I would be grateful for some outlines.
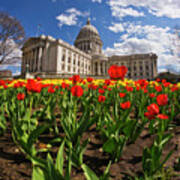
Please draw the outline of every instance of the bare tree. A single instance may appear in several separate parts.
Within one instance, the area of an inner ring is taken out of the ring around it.
[[[0,64],[10,64],[14,63],[18,61],[20,57],[14,52],[19,48],[21,48],[23,43],[24,43],[25,37],[24,29],[20,23],[17,19],[4,12],[0,12]]]

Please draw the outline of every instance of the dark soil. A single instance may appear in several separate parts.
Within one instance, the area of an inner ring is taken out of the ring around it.
[[[8,128],[6,132],[3,136],[0,136],[0,180],[31,180],[32,167],[31,162],[27,160],[25,156],[18,148],[14,143],[12,139],[11,134],[10,128]],[[127,145],[123,152],[122,158],[118,163],[114,163],[111,165],[110,172],[111,178],[114,180],[127,179],[125,175],[130,175],[134,177],[142,172],[142,152],[143,148],[151,145],[153,141],[154,137],[147,134],[146,128],[141,134],[141,136],[137,139],[135,143]],[[90,142],[87,147],[87,149],[84,155],[84,163],[88,165],[97,175],[101,175],[105,169],[108,164],[109,160],[109,156],[101,151],[102,143],[100,139],[99,135],[96,131],[94,126],[89,131],[84,134],[82,139],[90,138]],[[180,174],[179,172],[174,170],[174,165],[176,161],[180,155],[180,126],[173,129],[174,136],[166,146],[163,154],[166,155],[171,149],[175,149],[175,151],[171,157],[165,165],[169,170],[171,167],[174,174]],[[85,178],[82,170],[78,170],[73,168],[72,171],[72,180],[84,180]],[[180,180],[180,177],[173,176],[171,180]],[[58,147],[53,147],[52,152],[57,152]]]

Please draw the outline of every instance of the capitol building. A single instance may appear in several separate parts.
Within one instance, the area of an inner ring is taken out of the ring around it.
[[[21,73],[24,77],[28,71],[33,77],[39,76],[46,78],[60,77],[63,78],[69,77],[78,73],[81,77],[85,77],[89,76],[97,78],[108,78],[108,70],[111,65],[124,65],[128,68],[128,72],[126,77],[132,79],[154,79],[157,75],[157,57],[154,53],[144,54],[136,54],[120,56],[119,55],[115,55],[108,57],[102,53],[102,49],[103,43],[97,30],[93,25],[92,26],[88,18],[86,25],[82,27],[75,41],[73,46],[64,41],[60,39],[55,39],[50,36],[41,35],[40,37],[32,37],[27,40],[24,45],[22,49],[23,53],[21,69]]]

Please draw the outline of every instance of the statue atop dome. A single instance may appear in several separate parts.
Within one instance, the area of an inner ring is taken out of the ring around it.
[[[90,19],[89,17],[86,24],[88,25],[92,24],[90,23]]]

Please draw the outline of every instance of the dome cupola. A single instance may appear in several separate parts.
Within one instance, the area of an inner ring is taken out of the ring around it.
[[[92,25],[91,24],[89,17],[86,24],[82,29],[81,29],[74,43],[75,47],[76,47],[83,51],[92,55],[95,54],[101,54],[102,50],[102,42],[100,38],[99,34],[96,28]]]

